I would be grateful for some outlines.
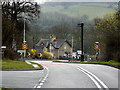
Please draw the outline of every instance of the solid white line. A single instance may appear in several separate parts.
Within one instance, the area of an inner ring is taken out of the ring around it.
[[[77,66],[84,71],[85,71],[91,75],[102,84],[105,89],[109,90],[109,89],[99,78],[90,72],[85,69],[81,68],[83,67]]]
[[[102,88],[101,87],[98,83],[94,78],[84,71],[78,68],[78,69],[84,73],[89,77],[90,77],[90,78],[95,84],[98,88]]]

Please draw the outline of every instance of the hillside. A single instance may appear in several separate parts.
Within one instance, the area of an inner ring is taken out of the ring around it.
[[[115,12],[116,9],[115,8],[117,7],[117,3],[89,3],[90,2],[82,3],[66,2],[52,2],[50,3],[51,2],[43,4],[41,6],[41,10],[40,19],[37,20],[36,22],[37,22],[39,27],[38,28],[43,30],[47,30],[53,26],[58,25],[62,23],[67,23],[71,25],[69,26],[76,26],[78,22],[82,21],[83,22],[87,25],[97,17],[97,18],[101,18],[105,16],[105,15],[110,13]]]
[[[90,16],[89,17],[90,21],[91,20],[96,17],[102,17],[108,13],[111,13],[115,11],[115,7],[118,5],[115,3],[58,3],[60,4],[52,3],[45,3],[49,6],[44,7],[46,6],[42,6],[42,13],[50,12],[54,13],[56,12],[67,15],[67,16],[79,18],[84,15]]]

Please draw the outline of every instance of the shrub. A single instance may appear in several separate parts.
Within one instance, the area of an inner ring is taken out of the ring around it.
[[[53,59],[53,55],[49,52],[44,51],[43,54],[42,58],[45,59]]]

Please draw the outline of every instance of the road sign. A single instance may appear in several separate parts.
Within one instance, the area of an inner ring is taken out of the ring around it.
[[[25,53],[23,52],[27,53],[23,50],[17,50],[18,53]]]
[[[5,46],[1,46],[2,49],[5,49],[7,47]]]
[[[43,56],[42,53],[38,53],[37,55],[38,57],[42,57]]]
[[[22,49],[28,49],[28,44],[22,44]]]
[[[77,50],[77,54],[81,55],[82,54],[82,50]]]
[[[94,48],[95,50],[99,50],[100,48],[100,44],[94,44]]]
[[[32,53],[28,52],[26,54],[28,57],[32,55],[30,54]]]

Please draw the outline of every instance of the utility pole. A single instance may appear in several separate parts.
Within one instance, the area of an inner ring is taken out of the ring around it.
[[[83,45],[84,47],[83,42],[84,44],[83,39],[83,31],[84,23],[80,23],[77,25],[81,27],[81,48],[82,52],[81,57],[81,61],[84,61],[84,49]]]
[[[72,53],[73,51],[73,35],[72,37]]]

